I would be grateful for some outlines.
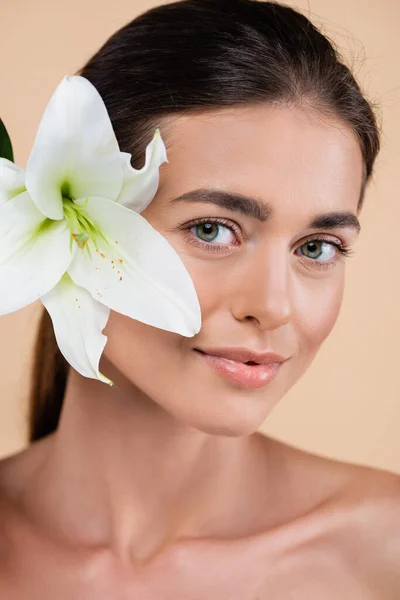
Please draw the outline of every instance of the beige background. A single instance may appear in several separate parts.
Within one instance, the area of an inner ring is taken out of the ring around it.
[[[382,106],[383,148],[379,157],[374,181],[370,186],[361,218],[362,232],[356,247],[356,253],[348,262],[346,288],[342,310],[336,326],[309,370],[272,413],[262,429],[269,434],[303,448],[332,457],[400,472],[400,354],[399,349],[400,321],[400,263],[399,258],[400,190],[400,39],[397,32],[400,19],[400,2],[396,0],[312,0],[287,3],[300,9],[338,43],[346,61],[353,65],[358,80],[371,99]],[[65,74],[73,74],[114,31],[148,8],[161,3],[154,0],[115,0],[101,4],[96,0],[0,0],[0,115],[8,127],[14,146],[16,163],[24,167],[43,111],[55,88]],[[27,371],[30,367],[31,349],[40,304],[36,304],[0,319],[0,371],[1,383],[0,416],[0,455],[6,455],[26,446]]]

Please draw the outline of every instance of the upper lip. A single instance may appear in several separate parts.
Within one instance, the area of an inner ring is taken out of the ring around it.
[[[217,356],[244,363],[250,361],[260,364],[268,364],[285,362],[286,358],[276,353],[269,351],[260,352],[242,347],[230,347],[208,348],[195,348],[198,350],[207,354]]]

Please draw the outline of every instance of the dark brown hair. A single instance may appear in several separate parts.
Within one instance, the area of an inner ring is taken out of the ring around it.
[[[366,186],[372,174],[375,160],[380,148],[380,133],[372,105],[364,96],[351,71],[343,62],[335,45],[303,15],[290,7],[278,3],[253,0],[182,0],[151,9],[124,26],[112,36],[78,73],[90,80],[100,93],[108,110],[121,150],[132,154],[132,164],[139,169],[144,158],[144,151],[161,119],[177,113],[201,112],[230,106],[262,103],[310,108],[323,116],[338,118],[353,130],[359,141],[364,163],[364,176],[358,209],[362,206]],[[29,421],[31,442],[55,431],[60,416],[69,366],[58,349],[49,315],[45,310],[41,319],[35,352]]]

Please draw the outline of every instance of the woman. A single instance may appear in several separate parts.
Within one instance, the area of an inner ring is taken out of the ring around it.
[[[107,107],[121,150],[133,153],[133,164],[139,165],[154,127],[160,127],[168,150],[168,164],[161,166],[158,193],[142,214],[175,248],[193,279],[201,305],[202,329],[189,339],[112,312],[104,333],[108,337],[100,369],[117,384],[111,388],[70,369],[58,350],[49,315],[44,311],[38,339],[31,409],[31,446],[1,463],[1,598],[188,600],[396,599],[400,598],[400,478],[388,472],[319,457],[264,436],[257,431],[275,405],[305,372],[337,320],[342,298],[346,257],[360,232],[358,219],[379,147],[379,132],[372,109],[328,40],[303,15],[284,5],[248,0],[185,0],[148,11],[113,35],[79,72],[98,89]],[[275,363],[274,367],[242,365],[250,361]]]

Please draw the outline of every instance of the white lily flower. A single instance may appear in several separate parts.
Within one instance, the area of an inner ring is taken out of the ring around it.
[[[4,158],[0,158],[0,207],[9,200],[26,190],[25,183],[25,173],[23,169],[19,167],[9,160]]]
[[[146,149],[145,166],[138,171],[131,166],[131,155],[120,151],[104,102],[94,86],[82,76],[66,76],[57,88],[44,113],[25,172],[8,160],[0,158],[0,314],[10,313],[40,299],[51,316],[58,346],[66,359],[81,375],[114,384],[99,371],[99,363],[107,338],[102,333],[111,309],[149,325],[189,337],[195,335],[201,328],[200,306],[193,282],[180,257],[166,239],[139,214],[153,199],[159,185],[159,166],[167,160],[165,147],[158,128]]]

